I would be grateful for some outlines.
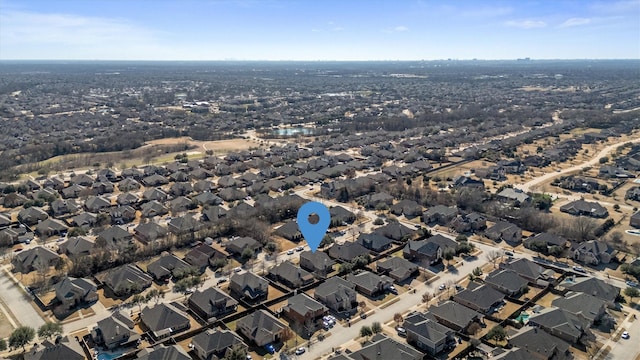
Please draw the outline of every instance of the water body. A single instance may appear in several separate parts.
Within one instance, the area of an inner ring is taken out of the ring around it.
[[[292,128],[276,129],[271,131],[271,135],[284,136],[307,135],[312,135],[316,129],[312,128],[300,127],[295,127],[297,128]]]

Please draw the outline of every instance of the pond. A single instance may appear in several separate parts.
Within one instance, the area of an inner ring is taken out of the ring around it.
[[[313,134],[315,130],[314,128],[302,127],[295,127],[293,128],[289,128],[275,129],[271,131],[272,136],[273,135],[284,136],[307,135],[311,135]]]

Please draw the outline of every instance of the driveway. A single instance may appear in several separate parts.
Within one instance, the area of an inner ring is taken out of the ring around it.
[[[37,329],[40,326],[45,322],[38,312],[32,307],[32,300],[26,297],[25,293],[21,290],[18,287],[6,272],[7,271],[6,267],[0,270],[0,297],[5,305],[5,308],[9,310],[21,325],[29,326]]]

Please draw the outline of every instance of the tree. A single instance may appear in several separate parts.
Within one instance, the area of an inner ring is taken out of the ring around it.
[[[368,337],[373,335],[373,331],[372,331],[371,327],[365,325],[360,328],[360,332],[359,333],[361,337],[364,337],[368,338]]]
[[[380,322],[373,322],[371,326],[371,331],[375,334],[379,334],[381,331],[382,333],[382,328]]]
[[[155,300],[155,303],[158,304],[159,300],[162,298],[164,298],[165,294],[163,291],[156,289],[151,289],[147,294],[147,298],[150,300]]]
[[[38,330],[38,336],[41,338],[50,338],[54,336],[62,334],[63,330],[63,329],[61,324],[56,322],[47,322],[41,326]]]
[[[602,156],[599,160],[599,163],[602,164],[604,164],[608,162],[609,160],[610,159],[606,156],[603,157]]]
[[[252,258],[255,254],[253,250],[249,248],[245,248],[242,252],[241,255],[242,260],[246,261],[245,262]]]
[[[7,348],[7,343],[4,339],[0,339],[0,351],[5,351]]]
[[[399,326],[403,321],[403,316],[399,313],[395,313],[394,316],[394,320]]]
[[[505,340],[507,335],[506,331],[502,326],[498,325],[489,330],[489,331],[486,336],[488,340],[494,340],[497,345],[497,342]]]
[[[22,347],[25,351],[25,346],[31,342],[34,338],[36,333],[34,329],[28,326],[22,326],[15,329],[11,334],[9,338],[9,345],[11,348],[15,348]]]
[[[282,332],[280,336],[280,340],[285,344],[285,348],[287,346],[287,342],[293,338],[294,338],[295,335],[291,329],[292,328],[286,327]]]
[[[373,224],[376,225],[384,225],[384,220],[382,218],[378,217],[374,220]]]
[[[468,334],[473,335],[477,334],[481,329],[482,327],[477,322],[473,322],[468,328],[467,330]]]
[[[501,256],[501,255],[500,251],[496,250],[491,250],[485,255],[486,259],[494,265],[495,268],[496,262]]]
[[[444,251],[443,256],[443,257],[447,262],[447,266],[449,266],[449,262],[453,259],[455,254],[455,250],[448,248]]]
[[[625,295],[630,297],[631,298],[631,302],[633,302],[633,299],[640,296],[640,290],[634,287],[627,287],[626,289],[625,287],[624,293]]]
[[[237,344],[228,348],[225,354],[224,360],[245,360],[247,357],[247,351],[245,347],[241,344]]]
[[[146,297],[140,294],[136,294],[132,297],[131,301],[133,305],[137,305],[139,306],[139,310],[141,313],[141,308],[142,304],[146,302]]]

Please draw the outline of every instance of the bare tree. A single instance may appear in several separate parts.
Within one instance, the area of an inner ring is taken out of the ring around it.
[[[494,265],[495,268],[497,260],[501,257],[501,254],[499,250],[490,250],[485,256],[486,259]]]

